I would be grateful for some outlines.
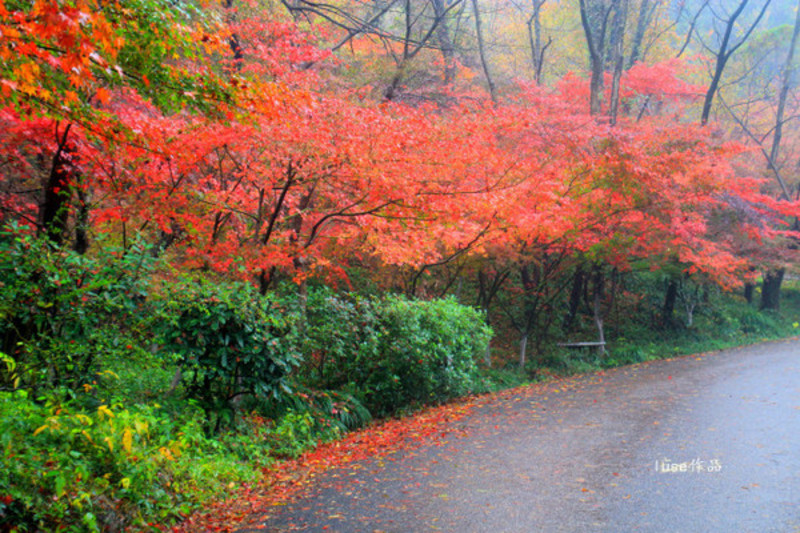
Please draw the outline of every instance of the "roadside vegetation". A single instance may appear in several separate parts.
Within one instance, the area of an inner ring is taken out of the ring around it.
[[[664,324],[657,297],[663,280],[650,272],[626,278],[641,292],[622,296],[608,314],[608,350],[559,348],[557,340],[592,337],[592,313],[580,307],[569,335],[556,328],[521,370],[515,349],[502,345],[513,326],[498,313],[494,339],[483,314],[453,298],[423,300],[388,294],[377,296],[310,283],[302,293],[290,282],[264,297],[247,284],[171,272],[142,245],[123,251],[110,246],[92,257],[52,248],[47,241],[7,228],[0,235],[0,312],[3,316],[2,389],[0,393],[0,522],[6,530],[28,531],[65,529],[77,531],[139,529],[178,522],[207,502],[236,494],[244,484],[257,484],[275,462],[288,459],[378,419],[408,414],[421,407],[542,379],[794,335],[800,319],[800,293],[792,281],[783,290],[782,311],[761,311],[739,295],[704,286],[689,326],[684,311]],[[493,344],[490,368],[483,359],[491,338]]]

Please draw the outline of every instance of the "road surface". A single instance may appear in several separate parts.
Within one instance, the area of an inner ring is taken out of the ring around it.
[[[309,493],[244,531],[407,532],[700,532],[800,532],[800,341],[794,340],[626,367],[526,388],[486,403],[461,422],[447,442],[329,472],[319,478]]]

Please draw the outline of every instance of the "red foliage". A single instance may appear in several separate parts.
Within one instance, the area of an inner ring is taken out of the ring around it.
[[[1,205],[34,224],[37,204],[19,190],[35,190],[43,162],[54,159],[57,135],[73,119],[69,143],[72,187],[91,199],[91,218],[95,232],[142,233],[169,245],[169,255],[182,269],[206,268],[243,278],[267,280],[279,270],[296,277],[341,275],[350,259],[371,256],[388,265],[421,267],[470,249],[511,258],[530,250],[565,249],[624,268],[635,258],[646,258],[654,265],[674,261],[730,285],[746,264],[737,254],[739,234],[761,242],[776,236],[770,223],[797,212],[797,206],[760,195],[758,182],[735,176],[730,163],[740,148],[718,144],[707,130],[680,122],[672,114],[700,91],[675,74],[686,65],[676,60],[650,66],[636,65],[623,77],[622,98],[627,115],[613,129],[586,114],[587,80],[568,75],[554,92],[528,85],[500,105],[454,95],[448,107],[389,104],[364,100],[362,92],[326,84],[309,64],[329,57],[314,46],[314,39],[288,22],[267,20],[254,11],[229,17],[227,29],[201,36],[211,51],[221,53],[228,44],[242,51],[226,64],[228,101],[203,114],[163,112],[132,87],[112,89],[99,83],[90,72],[69,90],[92,91],[96,105],[84,125],[73,109],[56,120],[33,116],[34,105],[48,110],[51,69],[86,69],[100,58],[110,67],[121,44],[108,20],[95,13],[89,25],[48,26],[59,6],[42,0],[30,14],[1,13],[3,27],[25,53],[10,67],[16,81],[6,86],[0,118],[8,139]],[[177,66],[193,73],[208,73],[209,64],[184,58]],[[62,13],[68,21],[80,16],[90,4],[79,3]],[[24,31],[41,34],[40,45],[24,47]],[[54,54],[47,46],[57,45],[70,52]],[[35,96],[20,104],[19,95]]]

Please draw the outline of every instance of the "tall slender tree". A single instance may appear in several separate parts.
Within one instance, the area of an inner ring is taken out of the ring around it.
[[[497,88],[491,71],[485,42],[481,11],[477,0],[472,0],[472,4],[475,24],[475,28],[479,54],[481,64],[491,98],[493,102],[497,103]]]
[[[588,50],[591,74],[590,91],[590,112],[596,116],[601,114],[603,106],[606,50],[609,19],[613,8],[614,3],[607,0],[580,0],[579,4],[580,10],[581,22]]]
[[[628,13],[628,0],[618,0],[613,20],[612,35],[612,51],[613,73],[609,109],[610,123],[613,127],[617,122],[620,96],[620,83],[623,71],[624,63],[624,39]]]
[[[761,21],[772,0],[765,0],[754,21],[747,26],[740,36],[736,36],[736,29],[741,26],[740,18],[750,0],[741,0],[728,16],[720,15],[713,11],[715,19],[721,23],[723,27],[721,35],[717,34],[718,42],[716,49],[704,44],[705,48],[714,55],[714,68],[711,80],[705,95],[701,116],[701,124],[704,125],[708,123],[714,99],[718,91],[724,70],[731,57],[747,40]]]

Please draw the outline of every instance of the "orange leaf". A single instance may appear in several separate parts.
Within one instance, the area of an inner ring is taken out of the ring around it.
[[[108,90],[102,87],[98,88],[95,94],[97,98],[101,103],[106,104],[109,102],[111,96]]]

